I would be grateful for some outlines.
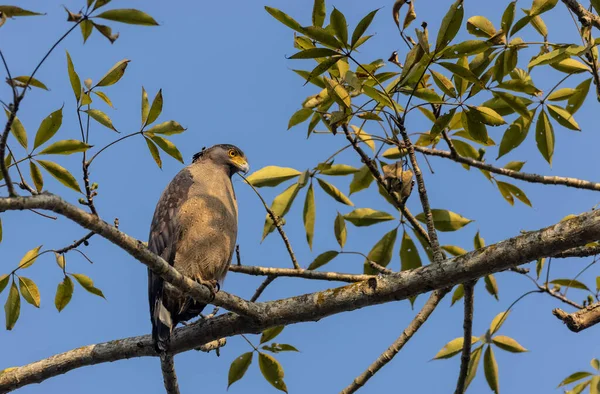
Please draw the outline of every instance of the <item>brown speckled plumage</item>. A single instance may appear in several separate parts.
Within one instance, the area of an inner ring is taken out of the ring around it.
[[[231,176],[238,171],[246,172],[248,168],[244,154],[237,148],[231,145],[216,145],[195,156],[193,163],[179,172],[163,192],[156,207],[151,227],[148,245],[149,249],[162,257],[183,274],[195,280],[222,282],[227,272],[235,248],[237,233],[237,204],[231,180]],[[182,294],[175,288],[149,270],[149,300],[154,340],[158,351],[167,350],[171,331],[178,323],[198,316],[205,306]]]

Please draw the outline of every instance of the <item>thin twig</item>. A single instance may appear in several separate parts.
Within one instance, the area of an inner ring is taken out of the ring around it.
[[[274,276],[268,276],[261,284],[256,290],[254,294],[250,300],[250,302],[255,302],[260,296],[263,293],[267,286],[268,286],[277,278]]]
[[[474,305],[474,286],[475,282],[470,282],[463,285],[464,291],[464,318],[463,327],[464,333],[463,337],[464,339],[461,357],[461,362],[459,375],[455,394],[464,394],[471,355],[472,332]]]
[[[68,252],[71,250],[75,249],[81,245],[87,243],[87,241],[96,233],[92,232],[90,232],[80,239],[73,242],[72,244],[61,249],[55,250],[55,252],[59,254],[63,254]]]

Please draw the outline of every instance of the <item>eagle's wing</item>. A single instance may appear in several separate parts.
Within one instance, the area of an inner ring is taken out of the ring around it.
[[[156,207],[151,226],[148,244],[148,248],[154,253],[166,260],[170,265],[174,265],[177,244],[181,233],[181,229],[177,220],[177,212],[187,198],[193,179],[188,169],[182,169],[175,177],[163,192]],[[148,268],[148,280],[149,302],[152,325],[152,333],[155,345],[159,351],[165,351],[167,347],[173,325],[173,319],[170,312],[163,301],[164,280]]]

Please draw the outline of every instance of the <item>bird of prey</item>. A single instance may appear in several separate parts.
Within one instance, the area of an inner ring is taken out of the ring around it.
[[[182,274],[212,288],[219,285],[225,277],[234,252],[237,234],[237,204],[231,178],[237,172],[248,173],[249,167],[244,152],[232,145],[222,144],[214,146],[194,155],[192,163],[177,174],[163,192],[157,204],[151,225],[148,246],[150,250],[164,259]],[[149,269],[149,301],[152,325],[152,334],[156,350],[161,353],[167,352],[172,330],[179,322],[183,322],[198,316],[206,305],[199,303],[182,293]]]

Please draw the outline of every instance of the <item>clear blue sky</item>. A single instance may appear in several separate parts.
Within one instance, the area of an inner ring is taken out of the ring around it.
[[[68,81],[64,49],[68,47],[79,76],[97,81],[117,60],[132,59],[123,80],[105,90],[118,110],[111,109],[96,100],[97,108],[107,112],[121,132],[133,132],[140,126],[140,86],[145,86],[151,97],[162,87],[165,103],[161,121],[176,119],[189,130],[173,138],[187,162],[200,148],[217,143],[234,143],[245,151],[254,170],[272,164],[305,169],[323,160],[344,143],[341,138],[317,136],[306,141],[305,125],[286,132],[288,119],[305,97],[316,92],[289,69],[299,67],[283,57],[293,53],[292,32],[265,13],[264,4],[283,9],[305,25],[310,23],[312,1],[182,2],[175,4],[114,0],[110,8],[138,7],[154,16],[162,25],[154,28],[109,23],[121,36],[113,46],[96,32],[84,47],[78,30],[53,53],[38,76],[52,91],[31,90],[19,113],[31,141],[41,119],[64,104],[64,122],[58,138],[78,138],[74,98]],[[41,309],[22,304],[21,317],[13,331],[0,333],[0,369],[21,365],[84,345],[150,332],[147,301],[146,267],[104,240],[96,236],[85,250],[94,261],[93,266],[74,253],[67,255],[68,271],[88,274],[106,294],[107,302],[77,287],[72,301],[60,315],[52,304],[61,273],[50,255],[42,258],[24,274],[39,283],[42,297]],[[285,380],[291,393],[339,391],[367,367],[403,330],[427,296],[420,296],[413,312],[408,302],[378,306],[286,328],[276,341],[295,345],[302,352],[277,355],[285,370]],[[477,170],[466,171],[452,162],[430,159],[436,174],[425,173],[432,207],[450,209],[476,221],[458,232],[441,234],[441,242],[471,249],[473,236],[479,229],[487,244],[555,223],[566,215],[590,209],[599,200],[593,192],[514,182],[526,192],[534,208],[518,203],[511,208],[496,189]],[[532,295],[518,305],[500,332],[517,340],[531,352],[516,355],[497,350],[502,393],[554,392],[561,379],[577,369],[589,369],[589,360],[600,355],[595,328],[574,335],[551,315],[551,309],[560,305],[548,296]],[[119,217],[122,231],[145,241],[155,204],[163,188],[183,166],[166,156],[162,172],[153,162],[141,138],[134,138],[110,149],[97,160],[91,180],[100,184],[97,206],[105,221]],[[462,334],[462,303],[451,308],[448,297],[403,351],[361,391],[365,393],[402,392],[453,392],[460,360],[429,361],[445,343]],[[584,132],[579,133],[555,126],[557,145],[552,169],[545,163],[535,148],[533,130],[520,148],[498,161],[527,160],[525,171],[598,180],[596,160],[599,138],[595,122],[598,105],[592,94],[576,117]],[[163,392],[158,358],[141,358],[79,369],[23,389],[22,393],[48,393]],[[69,27],[61,6],[29,0],[19,2],[19,6],[49,13],[45,17],[10,19],[1,29],[2,47],[14,75],[27,75],[49,46]],[[4,239],[0,246],[3,273],[11,270],[26,251],[42,243],[47,248],[61,248],[85,233],[65,219],[49,221],[27,212],[3,213]],[[278,267],[292,266],[280,239],[274,234],[260,244],[264,214],[259,201],[238,177],[234,179],[240,210],[239,242],[244,264]],[[234,358],[251,348],[240,338],[230,338],[221,355],[188,352],[175,358],[182,392],[220,393],[226,391],[228,366]],[[286,229],[303,268],[318,254],[335,246],[333,221],[336,211],[350,211],[316,189],[318,219],[314,250],[307,249],[301,217],[303,199],[297,200],[288,217]],[[394,49],[406,54],[391,18],[392,1],[331,1],[344,13],[352,27],[371,9],[383,7],[370,29],[378,34],[364,46],[361,60],[386,59]],[[487,295],[481,282],[476,289],[474,335],[483,335],[493,317],[531,287],[530,281],[513,273],[499,274],[500,302]],[[265,292],[263,301],[315,291],[335,284],[280,278]],[[389,223],[361,229],[349,226],[349,248],[366,253],[395,224]],[[553,41],[577,40],[574,26],[562,3],[545,17]],[[417,25],[426,19],[434,37],[449,1],[416,2]],[[256,359],[244,379],[228,389],[231,393],[277,392],[261,377]],[[506,2],[465,1],[466,16],[487,15],[497,27]],[[230,273],[223,289],[248,299],[262,279]],[[392,211],[375,191],[363,191],[351,197],[357,206]],[[555,261],[552,277],[572,276],[590,260]],[[330,270],[360,272],[363,258],[344,255],[329,265]],[[117,134],[94,123],[91,142],[98,147],[111,141]],[[545,91],[558,74],[540,69],[533,72],[534,81]],[[75,203],[79,196],[46,177],[46,187]],[[481,366],[469,393],[489,393]],[[56,159],[79,176],[80,156]],[[428,124],[419,116],[409,122],[410,131],[426,132]],[[358,160],[351,154],[340,157],[340,162],[359,166]],[[413,195],[408,204],[413,212],[420,212],[419,200]],[[490,136],[499,142],[505,126],[490,130]],[[76,12],[84,0],[61,2]],[[350,179],[332,179],[346,193]],[[540,40],[532,28],[527,26],[524,38]],[[390,268],[400,269],[397,245]],[[7,84],[0,84],[0,97],[10,99]],[[579,290],[568,292],[579,302],[585,297]],[[583,278],[592,288],[594,273],[589,271]],[[263,191],[269,199],[284,188]],[[522,66],[537,49],[520,59]],[[564,86],[575,87],[578,76]],[[466,31],[457,38],[467,39]]]

